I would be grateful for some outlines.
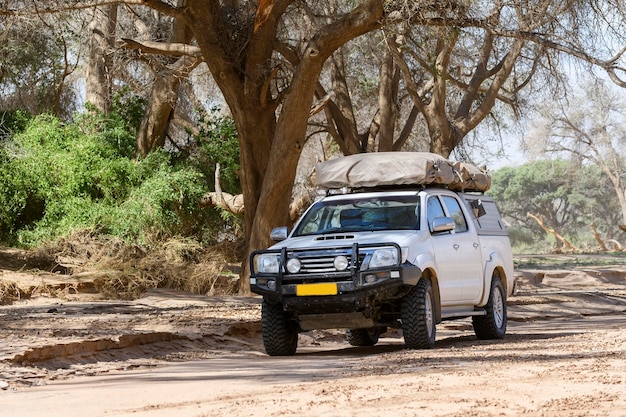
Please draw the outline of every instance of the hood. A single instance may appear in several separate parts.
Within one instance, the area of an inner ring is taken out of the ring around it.
[[[327,248],[351,246],[356,242],[360,244],[395,243],[401,247],[408,246],[408,242],[414,239],[419,235],[419,231],[413,230],[404,231],[398,230],[396,231],[383,231],[353,232],[317,235],[309,235],[289,238],[270,247],[270,249],[279,249],[285,247],[292,249],[313,248]]]

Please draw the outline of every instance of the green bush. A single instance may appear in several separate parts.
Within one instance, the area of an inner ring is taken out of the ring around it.
[[[216,163],[221,165],[221,174],[220,185],[224,191],[233,194],[242,193],[238,175],[239,167],[239,147],[235,124],[232,118],[220,115],[218,108],[214,108],[208,113],[200,112],[200,131],[194,138],[194,147],[192,159],[199,170],[203,172],[209,182],[211,189],[215,188],[214,179]]]
[[[179,158],[165,151],[154,152],[142,160],[134,159],[134,127],[127,117],[115,112],[106,117],[89,110],[75,118],[75,122],[67,125],[50,115],[41,115],[31,120],[22,132],[0,146],[0,240],[10,245],[33,246],[58,238],[78,229],[88,229],[122,238],[127,241],[143,244],[176,236],[192,237],[205,242],[215,241],[218,231],[225,226],[216,211],[200,207],[199,203],[204,193],[210,190],[211,178],[207,178],[194,161],[187,158]],[[206,154],[194,160],[207,160]]]
[[[4,111],[0,113],[0,141],[4,140],[8,140],[14,135],[24,130],[31,117],[27,111],[19,109],[18,110]]]

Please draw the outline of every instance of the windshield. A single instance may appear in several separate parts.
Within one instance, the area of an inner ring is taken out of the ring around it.
[[[419,228],[419,200],[417,195],[409,195],[405,196],[392,196],[362,199],[349,199],[317,202],[306,214],[295,230],[293,236],[297,236],[330,233],[351,232],[381,230],[415,230]]]

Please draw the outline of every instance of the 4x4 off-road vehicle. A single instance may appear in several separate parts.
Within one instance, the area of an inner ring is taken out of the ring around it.
[[[504,338],[507,325],[506,298],[513,290],[513,263],[508,235],[493,200],[481,194],[490,186],[490,178],[486,173],[470,165],[452,162],[431,153],[376,153],[350,156],[321,163],[316,168],[318,187],[328,194],[308,208],[289,234],[286,227],[274,229],[271,238],[279,242],[268,249],[254,252],[251,257],[251,290],[262,295],[262,331],[265,350],[270,355],[292,355],[297,350],[298,333],[315,329],[345,328],[349,344],[356,346],[373,346],[388,328],[401,328],[407,348],[431,348],[435,345],[436,324],[443,320],[471,317],[476,336],[480,339]]]

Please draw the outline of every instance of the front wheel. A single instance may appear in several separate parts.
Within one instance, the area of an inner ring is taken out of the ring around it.
[[[272,303],[263,299],[261,321],[263,342],[266,353],[271,356],[287,356],[294,355],[296,351],[298,340],[298,332],[296,324],[292,321],[284,311],[281,303]]]
[[[506,298],[503,286],[499,276],[495,274],[492,279],[489,298],[488,302],[485,306],[486,316],[473,316],[472,321],[474,332],[479,340],[501,339],[505,336],[507,324],[507,313]]]
[[[404,297],[401,304],[401,317],[403,334],[406,347],[410,349],[429,349],[434,347],[435,343],[436,331],[434,311],[434,300],[432,287],[430,281],[422,278],[418,282]]]

